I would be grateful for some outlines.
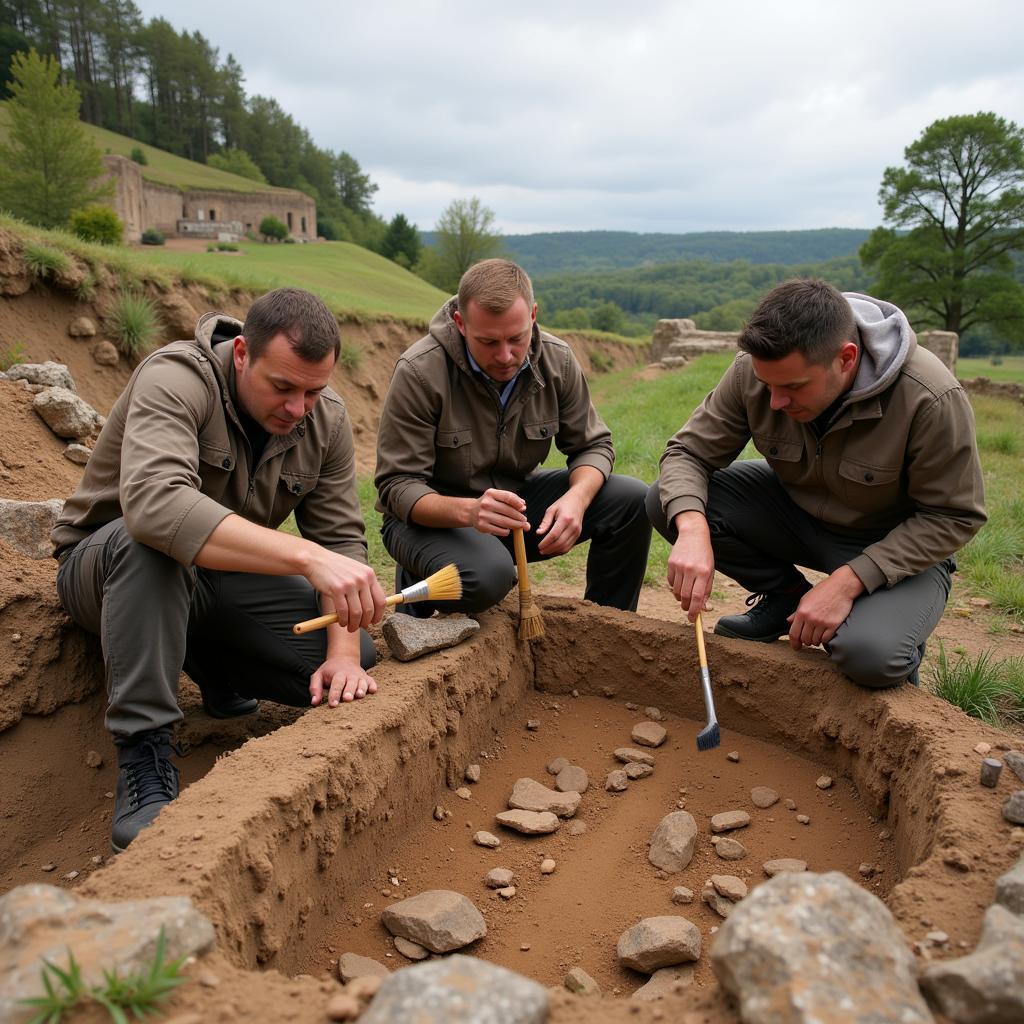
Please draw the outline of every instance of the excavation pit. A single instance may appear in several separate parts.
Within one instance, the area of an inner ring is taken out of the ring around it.
[[[939,929],[950,936],[947,956],[974,947],[995,880],[1019,856],[1021,841],[998,810],[1013,787],[1006,771],[996,791],[978,786],[979,740],[995,745],[1008,738],[909,686],[881,694],[860,690],[835,673],[821,654],[707,638],[723,744],[698,754],[694,737],[705,721],[691,629],[560,599],[545,600],[546,638],[530,645],[517,641],[511,606],[481,616],[481,632],[461,646],[405,665],[388,660],[376,673],[382,689],[369,701],[299,715],[263,736],[211,737],[191,755],[201,767],[223,752],[130,848],[76,885],[80,895],[108,899],[187,894],[216,925],[219,962],[235,981],[218,991],[195,990],[185,1005],[215,1008],[225,1001],[251,1019],[274,1019],[272,993],[289,992],[301,1020],[322,1020],[325,978],[345,951],[368,955],[393,969],[406,965],[379,920],[383,907],[427,889],[452,889],[466,895],[485,916],[489,934],[465,950],[556,987],[574,965],[593,975],[606,994],[599,1020],[635,1019],[624,1001],[646,978],[616,963],[617,936],[646,915],[680,914],[698,925],[704,950],[679,1006],[735,1021],[711,971],[707,952],[723,920],[701,901],[701,888],[712,874],[738,875],[752,888],[766,878],[761,865],[772,858],[799,857],[814,871],[839,870],[887,903],[910,944]],[[518,777],[554,785],[544,767],[558,755],[586,769],[591,782],[575,818],[588,828],[574,837],[566,821],[553,836],[523,837],[496,824]],[[621,793],[605,792],[604,780],[649,705],[660,708],[669,737],[653,753],[656,770]],[[654,826],[682,800],[698,824],[697,852],[687,869],[661,878],[646,856]],[[751,814],[751,825],[729,834],[747,849],[743,860],[720,859],[711,844],[710,815],[739,808]],[[102,744],[99,695],[54,714],[73,720],[79,747]],[[516,873],[516,895],[507,901],[484,886],[485,872],[499,865]],[[565,993],[552,1004],[552,1022],[576,1020],[574,998]],[[766,809],[750,801],[753,786],[771,786],[781,799]],[[502,838],[496,851],[472,843],[478,829]],[[672,904],[676,885],[694,891],[692,905]],[[466,783],[465,768],[480,764],[480,782]],[[542,855],[556,860],[554,874],[540,874]],[[452,814],[439,823],[432,814],[439,803]],[[28,723],[23,722],[0,737],[5,745]],[[51,881],[37,872],[16,881]],[[815,784],[825,774],[835,781],[828,789]]]

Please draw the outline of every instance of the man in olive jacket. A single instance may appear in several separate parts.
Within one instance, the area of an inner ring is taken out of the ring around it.
[[[522,529],[529,561],[562,555],[580,541],[590,540],[585,598],[615,608],[635,610],[645,570],[651,530],[644,510],[646,486],[634,478],[612,474],[614,454],[610,432],[593,408],[585,378],[568,344],[537,329],[532,286],[526,272],[510,261],[494,259],[476,264],[463,275],[458,292],[433,318],[429,333],[399,358],[384,404],[379,427],[376,478],[384,544],[399,565],[399,586],[427,576],[451,561],[458,565],[463,585],[462,602],[446,603],[445,610],[481,611],[500,601],[516,582],[510,531]],[[565,470],[539,470],[553,442],[568,459]],[[430,615],[434,608],[427,602],[407,607],[410,614]]]
[[[201,689],[205,711],[221,719],[255,712],[260,697],[295,706],[351,701],[377,690],[366,670],[376,661],[371,640],[361,628],[379,620],[385,606],[383,593],[370,567],[356,489],[352,432],[343,401],[326,386],[340,346],[337,322],[319,298],[297,289],[278,289],[255,301],[244,323],[211,312],[200,319],[194,340],[171,343],[143,360],[110,413],[81,480],[53,531],[59,596],[72,619],[101,637],[109,698],[106,723],[118,748],[119,775],[112,833],[114,850],[122,850],[178,792],[178,773],[171,760],[170,729],[182,716],[177,701],[178,676],[183,667]],[[290,626],[325,611],[338,611],[341,624],[297,638]],[[275,529],[293,512],[301,537]]]
[[[780,285],[764,298],[739,337],[740,354],[713,391],[668,444],[647,508],[655,527],[673,543],[668,569],[669,584],[692,622],[709,596],[716,567],[752,592],[750,612],[720,618],[714,632],[737,639],[772,642],[787,631],[793,649],[822,644],[838,668],[860,685],[885,688],[916,677],[926,640],[940,619],[950,588],[953,556],[984,524],[983,484],[970,404],[958,382],[934,355],[919,347],[905,315],[890,303],[853,293],[843,295],[821,280],[799,280]],[[733,462],[750,439],[764,460]],[[796,565],[829,573],[813,588]]]

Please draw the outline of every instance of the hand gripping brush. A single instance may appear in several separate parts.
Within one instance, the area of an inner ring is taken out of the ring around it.
[[[715,711],[705,648],[701,616],[698,611],[695,623],[695,631],[697,644],[704,703],[708,720],[706,725],[698,734],[696,739],[698,751],[705,751],[720,746],[720,731]]]
[[[462,597],[462,585],[457,566],[451,563],[431,575],[425,580],[405,588],[399,593],[386,598],[385,604],[389,606],[426,600],[437,601],[456,601]],[[295,634],[301,634],[326,627],[338,621],[338,613],[332,613],[298,623],[292,627]]]

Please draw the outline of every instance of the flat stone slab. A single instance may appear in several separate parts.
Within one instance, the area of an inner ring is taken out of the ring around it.
[[[807,871],[807,862],[796,858],[776,858],[763,863],[762,868],[766,875],[771,878],[779,874],[788,873],[799,873]]]
[[[580,792],[561,792],[553,790],[530,778],[520,778],[516,782],[508,802],[508,808],[539,812],[550,812],[564,818],[573,817],[578,809],[581,801]]]
[[[490,870],[485,877],[485,883],[488,888],[495,889],[505,888],[513,885],[515,881],[515,875],[513,871],[507,868],[498,867]]]
[[[689,865],[694,855],[697,832],[697,825],[692,815],[683,809],[666,815],[657,826],[651,838],[648,859],[656,867],[669,873],[681,872]]]
[[[429,950],[415,942],[396,936],[393,940],[395,948],[400,954],[408,959],[415,961],[420,961],[426,959],[431,955]]]
[[[549,995],[544,987],[520,975],[475,957],[456,955],[407,967],[394,973],[381,984],[369,1008],[359,1019],[361,1024],[479,1024],[544,1024],[548,1015]]]
[[[713,844],[717,856],[722,859],[731,861],[743,859],[747,856],[747,849],[738,841],[728,837],[723,837]]]
[[[638,1001],[656,1001],[670,995],[679,995],[693,983],[694,967],[689,964],[685,964],[662,968],[654,972],[647,983],[634,991],[631,998]]]
[[[436,953],[446,953],[461,948],[486,935],[487,927],[483,917],[470,900],[460,893],[446,890],[429,890],[387,907],[381,914],[381,921],[391,934],[411,940]]]
[[[648,777],[654,773],[654,769],[651,765],[640,762],[630,762],[625,765],[624,771],[628,779],[633,780],[637,780]]]
[[[585,996],[595,996],[600,997],[602,993],[599,985],[586,971],[579,967],[574,967],[567,972],[564,982],[565,988],[576,995]]]
[[[672,915],[645,918],[622,934],[617,942],[617,953],[619,961],[623,966],[649,974],[661,968],[698,960],[701,952],[701,937],[699,929],[684,917]]]
[[[537,812],[525,810],[510,810],[498,813],[495,817],[498,824],[524,834],[531,835],[549,834],[557,831],[560,825],[559,818],[552,812]]]
[[[383,978],[388,976],[391,972],[389,968],[374,959],[351,952],[346,952],[339,957],[337,969],[339,978],[342,982],[347,983],[357,977],[372,977]]]
[[[779,794],[774,790],[768,787],[762,786],[756,786],[751,791],[751,801],[757,808],[767,809],[779,801]]]
[[[464,641],[479,630],[479,622],[466,616],[450,616],[419,619],[407,614],[394,613],[383,622],[382,631],[392,653],[399,661],[407,662],[436,651],[452,647]]]
[[[574,765],[568,765],[557,774],[555,781],[555,789],[561,792],[574,792],[582,794],[589,788],[589,776],[584,768]]]
[[[644,721],[634,726],[631,735],[633,742],[642,746],[653,747],[658,747],[664,742],[667,736],[667,730],[658,723],[651,721]]]
[[[655,763],[654,755],[648,752],[631,747],[620,747],[615,750],[613,756],[621,763],[626,764],[634,762],[646,764],[653,767]]]
[[[741,810],[723,812],[715,815],[711,819],[711,832],[720,833],[737,829],[748,826],[751,820],[749,813]]]

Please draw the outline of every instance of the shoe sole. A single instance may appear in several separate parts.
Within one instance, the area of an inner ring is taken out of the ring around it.
[[[231,713],[225,713],[209,705],[204,701],[202,706],[205,713],[210,717],[219,720],[226,720],[254,715],[259,711],[260,705],[259,701],[255,701],[255,706],[250,709]]]
[[[732,631],[727,627],[722,627],[717,623],[713,631],[717,635],[729,638],[764,643],[773,643],[779,640],[783,633],[757,636],[744,635]]]

